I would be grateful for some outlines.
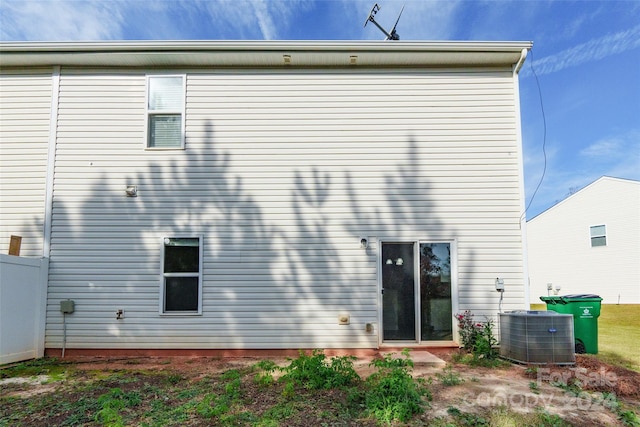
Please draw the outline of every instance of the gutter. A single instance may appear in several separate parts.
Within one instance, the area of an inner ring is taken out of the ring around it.
[[[412,41],[408,42],[286,41],[123,41],[119,42],[0,42],[0,67],[42,66],[157,67],[268,67],[347,67],[354,66],[375,67],[474,67],[512,67],[519,59],[522,51],[531,47],[531,42]]]

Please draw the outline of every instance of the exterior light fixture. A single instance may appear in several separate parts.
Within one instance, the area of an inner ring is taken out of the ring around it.
[[[351,56],[350,57],[350,65],[356,65],[357,63],[358,56],[354,55],[353,55]]]
[[[404,263],[402,258],[398,258],[395,263],[398,266],[402,266],[403,264]]]
[[[558,284],[556,285],[555,286],[555,295],[559,295],[558,294],[561,289],[561,286]]]
[[[126,190],[125,188],[126,196],[129,197],[137,197],[137,186],[133,185],[127,185]]]
[[[360,240],[360,248],[364,249],[368,248],[368,242],[367,238],[363,237]]]
[[[283,54],[283,60],[285,65],[290,65],[291,63],[291,55],[289,55],[285,54],[284,56]]]
[[[394,263],[392,259],[390,259],[390,258],[386,260],[386,265],[392,265]]]

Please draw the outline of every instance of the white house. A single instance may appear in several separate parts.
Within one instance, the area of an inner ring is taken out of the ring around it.
[[[541,303],[539,297],[548,294],[547,284],[551,284],[552,294],[558,286],[560,294],[596,294],[603,298],[602,304],[640,304],[640,181],[603,176],[574,194],[530,220],[527,225],[528,254],[530,281],[530,298],[532,303]]]
[[[120,351],[237,350],[316,348],[373,349],[388,346],[450,345],[458,339],[453,313],[469,309],[481,318],[497,314],[499,295],[495,290],[496,277],[505,282],[503,309],[522,309],[528,305],[523,247],[525,224],[518,74],[531,44],[527,42],[191,42],[0,43],[1,174],[0,251],[6,253],[10,235],[22,235],[22,256],[49,258],[45,346],[48,353],[103,354]]]

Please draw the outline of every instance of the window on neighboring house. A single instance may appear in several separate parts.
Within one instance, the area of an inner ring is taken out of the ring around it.
[[[184,117],[185,93],[184,76],[147,76],[147,148],[162,149],[179,149],[184,148]]]
[[[605,225],[598,225],[596,226],[591,226],[590,228],[591,246],[593,247],[602,246],[606,246],[606,229]]]
[[[189,237],[185,238],[163,237],[161,264],[162,262],[161,314],[200,314],[202,306],[202,237]]]

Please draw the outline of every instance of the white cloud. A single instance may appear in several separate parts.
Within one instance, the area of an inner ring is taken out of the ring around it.
[[[578,45],[555,54],[535,61],[534,65],[536,73],[540,75],[548,74],[560,71],[570,67],[574,67],[585,63],[599,60],[612,55],[635,49],[640,47],[640,24],[632,28],[603,36]],[[526,68],[524,72],[529,71]]]
[[[621,155],[620,148],[621,150],[622,142],[619,138],[612,138],[600,140],[593,144],[585,148],[580,151],[580,155],[588,157],[602,158],[603,157],[617,156]]]
[[[640,129],[632,129],[623,133],[608,136],[598,140],[582,149],[580,154],[585,160],[595,162],[597,161],[607,163],[613,167],[617,167],[618,162],[625,164],[635,164],[637,170],[636,174],[640,176]]]
[[[86,40],[95,40],[116,39],[122,37],[121,26],[124,17],[120,9],[120,2],[89,1],[59,2],[53,1],[26,1],[2,0],[2,13],[0,24],[0,37],[4,40],[43,41]]]
[[[117,0],[22,0],[0,0],[0,39],[5,40],[38,41],[144,39],[191,39],[195,35],[215,39],[264,39],[269,40],[281,38],[290,26],[290,19],[293,14],[306,8],[312,3],[308,0],[273,1],[263,0],[208,1],[201,0],[169,1]]]
[[[271,40],[277,38],[277,28],[274,24],[271,14],[268,9],[268,4],[263,1],[255,1],[251,3],[253,8],[254,8],[255,16],[258,22],[258,25],[265,40]]]

